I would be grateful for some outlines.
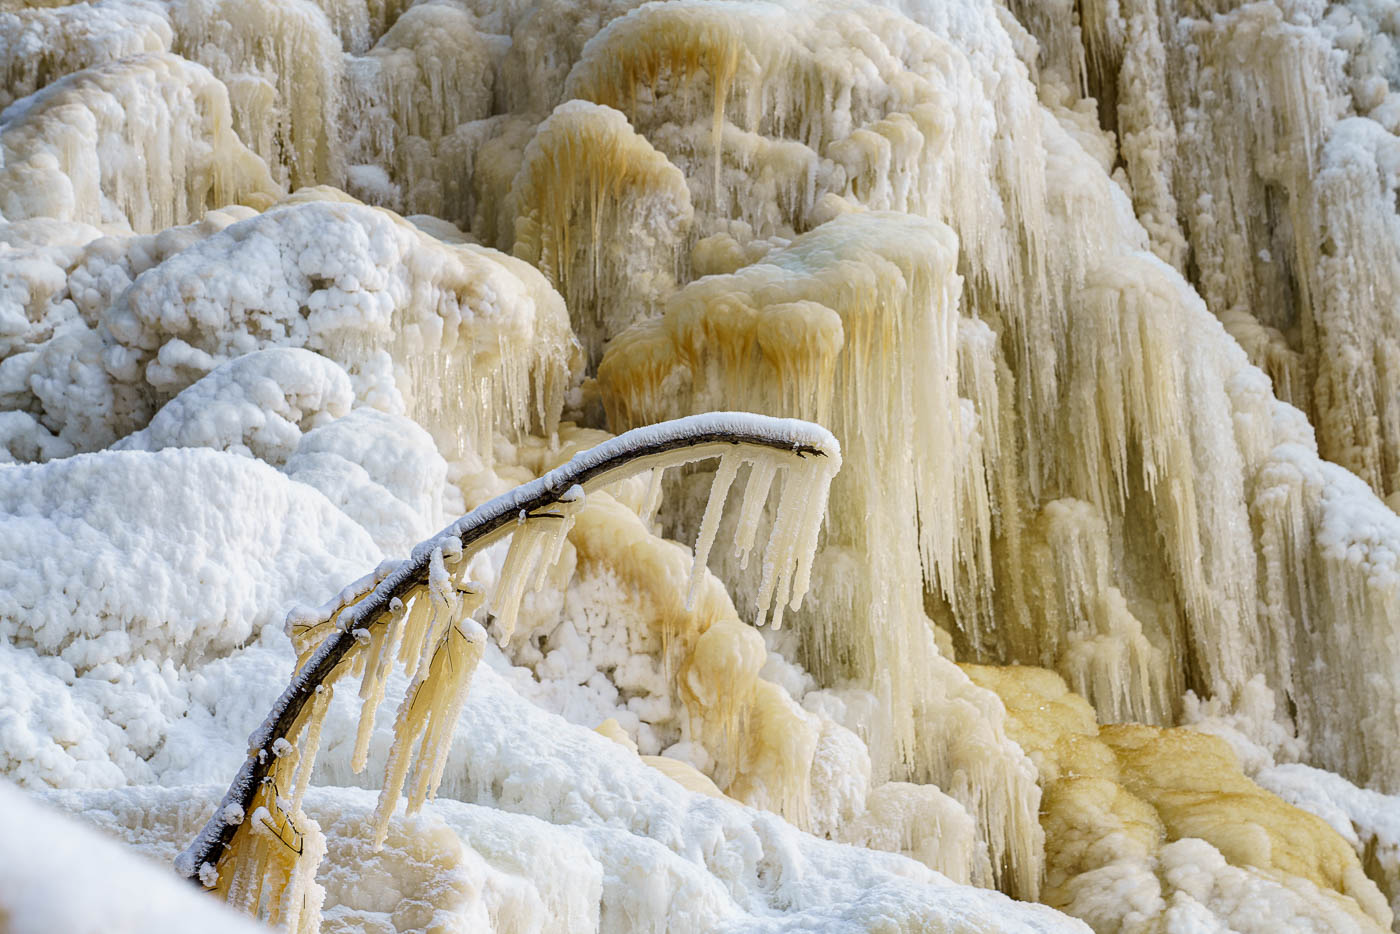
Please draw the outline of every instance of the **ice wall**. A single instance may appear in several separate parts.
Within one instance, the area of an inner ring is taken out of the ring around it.
[[[322,929],[859,930],[885,918],[901,930],[1083,930],[1067,916],[943,882],[1043,900],[1099,931],[1389,928],[1400,885],[1388,807],[1400,791],[1400,420],[1396,332],[1400,10],[1388,0],[877,1],[105,0],[0,6],[0,682],[14,702],[0,724],[0,772],[138,843],[170,856],[231,770],[296,655],[277,625],[292,603],[312,605],[459,514],[622,430],[677,416],[728,408],[813,419],[833,430],[844,450],[806,601],[777,628],[753,626],[774,574],[748,545],[785,520],[772,465],[727,461],[620,483],[581,508],[538,592],[476,616],[513,633],[486,656],[440,779],[441,802],[383,824],[388,849],[371,853],[373,815],[352,765],[389,763],[392,715],[363,729],[343,697],[329,706],[305,815],[324,837]],[[468,569],[487,588],[513,573],[507,547]]]

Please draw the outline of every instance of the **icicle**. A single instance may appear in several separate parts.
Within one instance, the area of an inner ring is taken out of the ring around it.
[[[435,795],[443,774],[450,749],[452,733],[467,696],[470,680],[486,644],[486,633],[478,623],[468,618],[450,628],[439,653],[441,669],[429,676],[438,680],[430,726],[423,739],[414,788],[409,800],[409,812],[416,811],[428,797]]]
[[[325,894],[324,889],[316,881],[317,870],[326,853],[326,838],[315,821],[299,809],[295,815],[302,829],[301,841],[302,851],[297,858],[282,894],[281,904],[286,907],[282,919],[287,931],[297,934],[314,934],[320,929],[321,909]]]
[[[492,608],[498,628],[498,641],[504,645],[513,634],[521,602],[528,584],[538,588],[543,582],[544,575],[560,555],[564,541],[584,500],[583,490],[576,485],[557,501],[549,515],[530,518],[522,510],[501,570],[496,593],[492,599]]]
[[[502,566],[496,592],[491,601],[493,613],[497,627],[497,639],[503,646],[513,634],[519,607],[536,561],[548,535],[548,531],[526,523],[522,514],[521,522],[513,534],[506,558]]]
[[[426,668],[409,686],[396,718],[393,743],[375,815],[373,840],[376,847],[381,845],[420,740],[418,774],[409,802],[410,811],[417,809],[438,785],[450,746],[451,729],[465,699],[471,676],[484,651],[486,633],[475,621],[468,619],[449,627]]]
[[[366,765],[370,740],[373,732],[377,707],[382,702],[397,640],[401,632],[406,611],[401,601],[395,600],[396,607],[391,607],[388,619],[384,624],[373,629],[369,646],[364,652],[367,660],[359,692],[362,704],[352,761],[352,770],[358,774]]]
[[[409,607],[399,647],[398,660],[404,667],[405,676],[411,678],[416,674],[431,620],[431,601],[424,587],[413,588],[405,597],[404,601]]]
[[[799,608],[810,583],[810,566],[822,520],[827,490],[834,471],[824,464],[799,461],[788,466],[779,498],[779,504],[764,557],[763,572],[757,599],[758,616],[755,625],[761,626],[770,606],[772,610],[772,628],[780,628],[786,607],[790,602],[793,609]]]
[[[458,616],[460,599],[451,576],[446,569],[441,547],[432,552],[429,562],[429,581],[427,589],[432,611],[418,661],[414,668],[415,672],[423,670],[436,650],[447,629]]]
[[[510,187],[510,202],[514,207],[513,242],[508,238],[499,245],[539,268],[564,297],[575,330],[589,354],[589,366],[594,368],[606,342],[635,322],[654,316],[676,283],[672,273],[681,267],[692,217],[690,194],[683,173],[630,126],[621,112],[585,100],[571,99],[560,105],[539,126],[520,159],[520,168]]]
[[[713,544],[730,488],[743,458],[737,454],[726,453],[722,456],[712,484],[694,549],[694,553],[685,606],[687,610],[692,609],[706,570],[709,552]]]
[[[292,805],[275,794],[276,781],[269,781],[258,791],[249,815],[241,822],[245,825],[224,860],[232,866],[220,888],[228,904],[252,916],[265,918],[269,924],[282,927],[290,934],[311,934],[318,929],[324,891],[315,881],[316,870],[325,854],[325,839],[318,825],[305,814],[298,805]]]
[[[548,550],[538,565],[531,590],[538,591],[545,585],[548,572],[560,560],[566,540],[576,521],[578,512],[584,501],[584,493],[581,487],[573,485],[557,503],[558,512],[561,517],[559,526],[552,531]]]
[[[322,727],[334,693],[333,684],[324,684],[318,690],[304,718],[304,725],[297,740],[295,755],[297,762],[291,800],[292,811],[299,809],[310,781],[311,774],[319,747]]]
[[[771,454],[765,453],[751,460],[750,472],[737,525],[734,554],[740,561],[740,569],[746,568],[759,523],[766,505],[772,482],[779,466],[779,459]]]
[[[639,516],[645,525],[650,526],[654,520],[661,501],[663,489],[663,482],[665,471],[664,467],[658,466],[651,469],[647,489],[639,512]]]
[[[818,537],[822,526],[830,487],[838,466],[825,459],[812,458],[803,469],[811,475],[806,480],[802,501],[803,508],[795,546],[796,565],[791,591],[791,608],[799,611],[810,587],[811,571],[817,548]],[[781,615],[774,626],[780,623]]]

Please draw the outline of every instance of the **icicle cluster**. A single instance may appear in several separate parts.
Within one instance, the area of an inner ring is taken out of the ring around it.
[[[200,881],[238,909],[282,928],[290,934],[314,934],[319,930],[321,905],[324,893],[315,878],[327,845],[318,825],[301,809],[333,690],[328,684],[316,695],[286,737],[281,737],[258,753],[276,761],[247,806],[223,803],[213,818],[239,827],[221,872],[207,863],[198,869]]]
[[[620,112],[583,101],[569,101],[542,122],[524,151],[522,165],[511,185],[509,201],[514,207],[513,235],[499,245],[539,268],[564,297],[577,333],[588,351],[590,367],[596,366],[604,344],[634,322],[653,316],[663,297],[675,288],[688,252],[688,230],[693,212],[683,174],[629,126]]]
[[[984,505],[980,528],[964,513],[954,521],[961,500],[985,498],[981,461],[981,443],[965,426],[957,396],[958,306],[961,281],[955,270],[957,242],[945,226],[900,215],[844,214],[738,273],[701,279],[674,295],[662,320],[637,326],[613,343],[598,370],[603,397],[613,424],[630,425],[740,399],[756,409],[807,417],[829,411],[848,465],[833,488],[830,530],[820,561],[854,563],[850,571],[827,572],[810,611],[801,614],[807,665],[825,681],[852,679],[875,690],[881,705],[871,744],[877,775],[939,782],[977,815],[998,872],[1025,893],[1035,892],[1040,843],[1034,812],[1034,770],[1001,732],[994,704],[938,653],[924,610],[923,580],[953,601],[960,568],[986,554],[991,518]],[[788,585],[767,566],[745,574],[745,549],[760,522],[771,522],[774,542],[798,541],[812,535],[785,493],[776,510],[764,513],[762,498],[748,499],[724,537],[736,541],[736,558],[726,562],[724,577],[746,581],[744,595],[761,615],[774,590]],[[713,498],[702,521],[697,553],[707,551],[718,530]],[[713,497],[730,483],[738,467],[721,462],[711,488]],[[760,464],[750,475],[750,491],[762,489],[769,474]],[[954,710],[985,709],[989,719],[974,725]],[[954,791],[955,775],[984,775]],[[675,393],[676,384],[690,387],[688,396]]]

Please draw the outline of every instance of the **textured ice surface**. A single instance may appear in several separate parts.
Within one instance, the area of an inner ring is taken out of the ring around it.
[[[967,886],[1044,899],[1101,931],[1384,930],[1400,897],[1393,801],[1400,788],[1400,336],[1392,314],[1400,288],[1400,10],[1392,0],[735,2],[600,0],[115,0],[57,5],[0,1],[0,694],[0,774],[167,861],[203,821],[295,662],[280,623],[292,606],[315,606],[456,517],[628,427],[721,409],[818,420],[844,451],[825,532],[772,464],[735,458],[618,481],[583,504],[536,591],[484,606],[476,618],[496,636],[459,719],[436,803],[388,822],[385,850],[374,855],[371,795],[391,751],[389,710],[364,735],[368,772],[356,775],[355,681],[331,704],[305,813],[325,837],[323,930],[1084,930],[1068,917]],[[505,542],[434,584],[513,582]],[[38,887],[23,909],[80,910],[78,897]],[[784,553],[819,546],[811,571],[764,557],[770,534]],[[5,792],[5,820],[45,822]],[[774,591],[782,628],[758,630]]]

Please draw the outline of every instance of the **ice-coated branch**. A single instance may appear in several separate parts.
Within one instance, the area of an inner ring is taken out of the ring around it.
[[[765,579],[762,599],[776,595],[779,606],[791,594],[793,606],[800,605],[828,485],[840,464],[840,445],[826,429],[808,422],[743,413],[708,413],[631,430],[580,454],[540,477],[481,505],[414,548],[407,560],[385,565],[351,585],[315,613],[311,623],[333,623],[334,629],[302,663],[264,720],[249,738],[249,754],[211,818],[175,862],[178,872],[210,888],[218,884],[218,864],[232,844],[261,787],[270,780],[280,751],[314,712],[311,706],[345,668],[351,651],[366,642],[369,629],[402,609],[410,593],[431,585],[447,553],[459,562],[535,519],[559,518],[549,507],[577,505],[586,491],[646,471],[716,457],[726,464],[726,456],[738,451],[745,460],[783,461],[788,465],[820,460],[822,470],[809,471],[816,485],[782,497],[769,548],[782,552],[784,566],[776,581]],[[696,549],[697,575],[701,571],[726,491],[714,490]],[[305,614],[292,614],[288,623],[306,623]],[[730,457],[727,472],[731,479],[735,465]],[[804,506],[789,501],[812,499]],[[785,565],[796,563],[795,575]]]

